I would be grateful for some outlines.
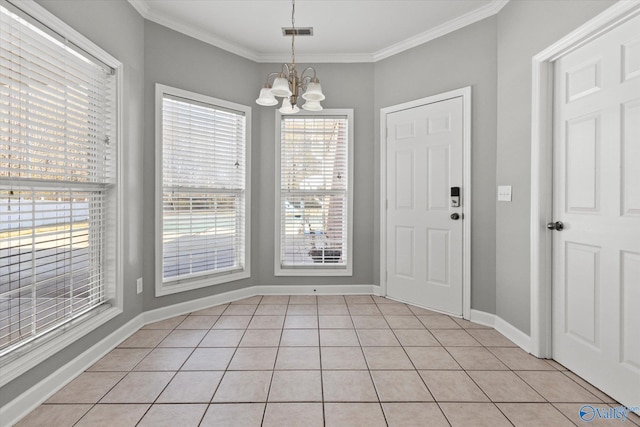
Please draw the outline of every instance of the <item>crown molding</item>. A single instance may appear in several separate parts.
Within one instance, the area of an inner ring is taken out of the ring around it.
[[[464,27],[496,14],[510,1],[508,0],[493,0],[491,3],[478,9],[456,18],[415,36],[373,53],[373,62],[379,61],[407,50],[438,38]]]
[[[374,62],[373,55],[369,53],[326,53],[314,54],[312,53],[300,54],[296,51],[296,63],[370,63]],[[256,61],[262,63],[287,63],[291,61],[291,57],[290,53],[286,54],[277,54],[261,54]]]
[[[432,29],[373,53],[335,54],[307,54],[297,55],[298,62],[329,63],[367,63],[376,62],[428,42],[464,27],[496,14],[507,4],[510,0],[493,0],[491,3],[473,11],[442,24]],[[230,42],[210,33],[198,30],[168,16],[154,12],[149,6],[149,0],[127,0],[143,18],[174,30],[237,55],[258,63],[272,63],[288,62],[291,58],[286,54],[263,54]]]
[[[229,52],[253,61],[259,62],[260,55],[254,51],[230,42],[212,34],[198,30],[168,16],[154,12],[149,6],[148,0],[127,0],[138,12],[143,18],[174,30],[181,33]]]
[[[150,11],[149,7],[146,1],[147,0],[128,0],[129,2],[140,15],[146,18],[149,15]]]

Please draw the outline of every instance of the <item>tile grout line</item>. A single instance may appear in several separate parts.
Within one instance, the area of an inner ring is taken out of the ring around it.
[[[287,320],[287,314],[291,301],[291,295],[287,299],[287,303],[284,312],[284,318],[282,321],[282,327],[280,330],[280,338],[278,341],[278,346],[276,352],[276,356],[273,360],[273,365],[271,369],[271,379],[269,382],[269,386],[267,389],[267,396],[265,397],[264,408],[262,412],[262,419],[260,422],[260,426],[264,425],[264,420],[267,414],[267,407],[269,404],[269,396],[271,393],[271,388],[273,384],[273,378],[276,373],[276,365],[278,362],[278,356],[280,353],[280,345],[282,342],[282,337],[284,334],[284,326]],[[258,303],[258,308],[256,308],[256,312],[260,306]],[[260,299],[261,303],[264,296]],[[247,331],[249,327],[247,324]]]
[[[385,422],[387,426],[390,426],[382,404],[379,393],[372,375],[371,368],[368,360],[365,355],[360,336],[353,320],[353,315],[351,314],[351,310],[347,302],[347,308],[349,312],[350,319],[353,326],[356,337],[360,346],[360,349],[366,364],[370,379],[378,400],[378,404],[382,413]]]
[[[465,369],[449,351],[444,345],[443,347],[445,350],[459,365],[463,371],[472,382],[487,398],[489,403],[500,412],[507,421],[513,426],[515,425],[511,420],[497,405],[491,398],[487,393],[477,382],[472,376],[468,374],[467,369]],[[498,360],[506,367],[509,372],[511,369],[491,352],[480,340],[476,339],[473,335],[469,334],[481,345],[481,347]],[[534,389],[533,388],[527,384],[530,388]],[[437,339],[438,338],[434,336]]]
[[[228,362],[225,369],[223,370],[223,374],[218,383],[210,399],[206,410],[200,423],[203,421],[211,406],[215,405],[213,401],[216,394],[219,390],[222,383],[229,369],[228,369],[239,348],[242,341],[248,329],[250,323],[253,318],[254,314],[252,314],[250,319],[245,328]],[[211,329],[218,323],[228,308],[232,306],[230,302],[225,309],[220,315],[218,320],[214,324]],[[254,312],[258,310],[256,305],[256,309]],[[226,329],[218,329],[223,331]]]
[[[226,372],[226,370],[224,370],[222,375],[210,398],[209,397],[209,401],[205,403],[206,407],[198,423],[199,426],[202,423],[207,414],[212,403],[212,400],[219,387]],[[215,325],[220,319],[224,313],[231,304],[227,304],[226,306],[218,316],[218,317],[214,323],[205,335],[198,345],[199,346],[213,329]],[[241,336],[238,342],[238,347],[242,338]],[[233,355],[232,355],[229,361],[230,362]],[[188,314],[192,315],[193,313]]]
[[[550,403],[551,406],[556,410],[563,416],[565,417],[565,419],[569,420],[570,423],[577,426],[577,424],[573,423],[573,422],[569,417],[569,416],[562,411],[557,407],[555,403]]]
[[[398,342],[403,350],[404,353],[410,362],[414,369],[416,373],[424,385],[426,389],[431,396],[438,409],[450,427],[451,423],[442,409],[440,405],[426,383],[426,382],[415,365],[415,364],[407,352],[404,345],[402,343],[398,338],[394,330],[389,323],[385,315],[382,314],[385,321],[389,327],[391,332]],[[415,317],[436,340],[440,343],[437,339],[422,322],[413,311],[409,309],[412,313],[413,317]]]
[[[206,331],[202,338],[198,342],[192,349],[191,353],[187,356],[180,366],[171,378],[156,397],[136,424],[136,426],[140,424],[145,417],[152,409],[160,397],[168,387],[185,365],[190,358],[194,354],[196,350],[203,341],[208,334],[212,329],[215,324],[219,321],[221,315],[219,315],[213,324]],[[182,322],[175,327],[172,332],[178,329],[179,326],[186,321],[189,317],[193,315],[193,312],[190,312],[185,318]],[[209,405],[207,405],[200,421],[201,422],[205,415],[208,409]],[[221,377],[218,387],[222,380]],[[158,349],[157,345],[155,348]]]
[[[187,314],[183,320],[171,329],[169,331],[165,336],[165,337],[152,347],[143,347],[146,348],[151,348],[151,350],[137,363],[128,371],[112,371],[115,372],[126,372],[120,380],[118,381],[94,403],[92,405],[74,424],[74,426],[76,425],[95,407],[119,384],[131,373],[136,372],[146,372],[144,371],[134,371],[137,366],[143,361],[156,349],[158,349],[159,344],[171,334],[188,316]],[[177,371],[171,379],[159,394],[154,401],[159,397],[173,379],[177,373]],[[139,421],[145,416],[153,405],[153,403],[151,403]],[[134,334],[144,329],[141,326]],[[129,347],[132,348],[144,348],[142,347]],[[186,356],[185,363],[188,358],[190,356]],[[89,372],[86,369],[84,373]],[[155,371],[146,371],[150,373]]]
[[[323,419],[322,421],[323,427],[326,427],[326,414],[324,392],[323,365],[322,364],[322,344],[320,330],[320,312],[319,306],[320,306],[318,298],[316,296],[316,311],[318,338],[318,348],[319,360],[320,378],[322,406],[322,415]]]
[[[148,351],[140,360],[132,365],[130,369],[126,370],[106,371],[90,371],[91,367],[83,371],[83,373],[103,373],[110,372],[123,374],[123,376],[105,391],[95,402],[87,404],[88,408],[73,425],[79,424],[82,420],[86,420],[89,413],[95,408],[100,405],[110,405],[110,403],[100,403],[111,392],[130,374],[135,373],[173,373],[171,377],[150,404],[142,402],[140,403],[149,405],[138,420],[137,424],[141,423],[142,421],[156,405],[164,405],[158,402],[159,398],[168,388],[180,372],[188,372],[182,370],[188,361],[194,354],[197,349],[206,347],[199,347],[208,335],[218,323],[224,314],[232,305],[227,303],[225,308],[210,327],[206,329],[179,329],[180,325],[184,324],[190,317],[209,316],[209,314],[203,314],[197,315],[192,312],[187,314],[177,325],[169,329],[157,329],[160,330],[168,330],[169,332],[153,346],[147,347],[123,347],[120,349],[143,349]],[[442,343],[420,319],[414,311],[410,310],[412,314],[405,316],[410,317],[417,318],[427,332],[431,334],[436,341],[456,363],[472,382],[488,399],[487,403],[491,403],[508,422],[513,425],[514,423],[497,404],[513,404],[517,405],[524,404],[548,405],[556,411],[561,413],[563,417],[573,424],[572,419],[564,412],[558,408],[558,405],[565,404],[573,404],[577,405],[581,402],[569,401],[560,401],[562,402],[551,401],[544,396],[520,375],[521,372],[530,372],[561,373],[563,378],[570,380],[571,383],[590,395],[594,397],[594,403],[602,404],[610,407],[618,403],[611,399],[614,403],[608,403],[585,386],[589,385],[601,393],[605,394],[571,371],[566,369],[562,370],[543,359],[538,360],[542,360],[550,366],[553,370],[526,369],[514,370],[492,351],[495,348],[518,348],[513,346],[502,345],[492,346],[484,344],[485,340],[481,341],[473,335],[463,326],[456,322],[459,327],[454,330],[462,330],[466,332],[475,340],[479,342],[480,346],[449,346],[450,348],[457,347],[483,348],[493,357],[506,367],[506,369],[499,369],[498,372],[511,372],[521,381],[538,395],[543,400],[540,402],[524,401],[520,402],[508,401],[495,401],[490,398],[484,390],[469,373],[476,371],[491,371],[491,369],[465,369]],[[136,371],[135,369],[143,363],[155,350],[166,349],[182,349],[191,350],[176,370],[146,370]],[[349,305],[345,296],[342,296],[344,302],[351,322],[351,327],[345,330],[353,329],[366,367],[361,370],[367,370],[374,388],[385,422],[388,424],[387,417],[374,380],[371,367],[366,357],[359,331],[368,329],[370,328],[357,328],[354,319],[358,314],[353,313],[351,307],[363,304],[369,304],[360,302]],[[453,401],[438,401],[433,394],[426,383],[425,379],[421,376],[414,362],[407,352],[405,347],[398,338],[397,331],[404,328],[392,328],[386,316],[395,316],[392,309],[387,315],[380,308],[380,306],[374,297],[373,302],[379,311],[387,326],[402,348],[404,353],[410,362],[414,372],[418,373],[419,377],[447,422],[450,422],[440,405],[442,403],[477,403],[474,401],[467,402]],[[243,331],[239,340],[235,346],[232,354],[215,389],[209,402],[204,404],[207,406],[199,422],[203,422],[210,408],[215,405],[213,399],[218,391],[222,382],[225,377],[234,358],[241,347],[241,343],[250,329],[250,325],[256,316],[260,306],[265,296],[260,296],[255,309]],[[204,334],[195,345],[180,347],[159,347],[170,335],[177,331],[190,331],[204,331]],[[322,355],[323,348],[321,339],[320,316],[320,302],[315,295],[316,318],[318,323],[317,330],[320,379],[322,404],[323,425],[326,425],[326,415],[323,376]],[[291,305],[291,295],[286,304],[285,313],[282,326],[280,329],[280,339],[277,347],[276,354],[271,371],[271,375],[263,410],[262,419],[263,424],[265,420],[267,407],[269,403],[268,400],[272,386],[283,336],[289,308]],[[65,402],[46,404],[52,406],[77,405],[80,403]],[[166,402],[166,404],[186,405],[187,404],[195,404],[198,402]],[[293,401],[277,402],[286,404],[297,403],[315,403],[315,401],[307,402]],[[396,401],[389,401],[389,403],[408,403],[411,401],[403,400]],[[456,369],[439,369],[436,371],[459,371]],[[336,402],[339,403],[373,403],[371,402]],[[338,345],[326,347],[350,347],[348,346]],[[250,369],[242,371],[264,371],[256,369]],[[259,348],[265,346],[250,346],[249,348]],[[210,370],[205,369],[199,371],[214,372],[214,370]],[[133,404],[137,402],[123,402],[122,404]],[[234,404],[241,404],[246,402],[228,402]],[[409,304],[398,303],[405,307],[409,307]],[[584,381],[584,385],[577,381],[578,378]],[[148,330],[141,327],[136,333],[142,330]],[[226,331],[229,329],[219,329],[219,331]],[[336,328],[333,330],[340,330],[345,328]],[[435,328],[438,330],[451,328]],[[309,329],[307,328],[291,328],[294,329]],[[416,346],[419,347],[433,347],[431,346]],[[119,402],[112,402],[115,406]],[[242,305],[254,305],[253,304],[239,304]],[[406,371],[403,368],[398,371]],[[394,371],[399,369],[388,369]],[[227,316],[234,316],[232,313]],[[263,403],[261,402],[250,402],[253,403]],[[569,371],[573,374],[569,376]],[[212,347],[215,348],[224,348],[222,347]],[[294,371],[301,369],[292,369]],[[632,424],[636,423],[630,420]],[[380,347],[388,347],[384,345]],[[292,371],[288,369],[284,371]]]
[[[597,396],[592,392],[585,387],[570,376],[565,373],[568,372],[572,372],[570,371],[560,371],[565,377],[572,381],[593,396],[598,399],[604,404],[608,404],[608,402],[604,402],[604,400]],[[601,391],[600,392],[602,393],[608,397],[610,397],[605,393]],[[574,373],[574,375],[578,375],[576,374]]]
[[[280,330],[280,339],[279,339],[275,357],[273,363],[269,384],[265,398],[264,407],[261,421],[260,425],[263,426],[265,418],[270,395],[271,389],[273,382],[273,378],[275,374],[275,368],[277,361],[283,334],[284,330],[284,325],[286,321],[286,314],[288,310],[290,303],[290,295],[287,301],[282,327]],[[257,312],[264,297],[265,296],[261,296],[260,302],[256,308],[256,312]],[[251,323],[251,322],[247,326],[247,331]]]

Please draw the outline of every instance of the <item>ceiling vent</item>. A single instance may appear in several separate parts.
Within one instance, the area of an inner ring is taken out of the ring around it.
[[[313,27],[282,27],[282,30],[283,36],[313,36]]]

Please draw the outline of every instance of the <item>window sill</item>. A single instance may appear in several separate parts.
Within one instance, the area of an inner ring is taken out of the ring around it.
[[[345,267],[335,267],[313,268],[301,268],[297,267],[291,268],[276,267],[274,274],[276,276],[287,276],[291,277],[295,276],[326,277],[338,277],[353,276],[352,267],[349,265]]]
[[[65,330],[64,332],[42,344],[30,350],[13,360],[7,363],[1,367],[2,373],[0,377],[0,387],[10,382],[73,343],[107,322],[123,312],[121,308],[112,306],[111,308],[107,309],[91,318]]]
[[[251,277],[249,269],[244,270],[206,276],[195,279],[187,279],[180,281],[167,282],[167,283],[162,282],[156,283],[156,297],[168,295],[197,289],[244,279]]]

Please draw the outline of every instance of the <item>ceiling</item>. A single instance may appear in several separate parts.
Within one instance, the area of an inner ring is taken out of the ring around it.
[[[296,0],[295,27],[313,26],[314,34],[310,37],[296,37],[296,58],[298,62],[375,62],[448,33],[497,13],[510,0]],[[281,27],[291,27],[291,0],[128,0],[144,18],[257,62],[285,62],[290,60],[291,41],[289,36],[283,37]]]

